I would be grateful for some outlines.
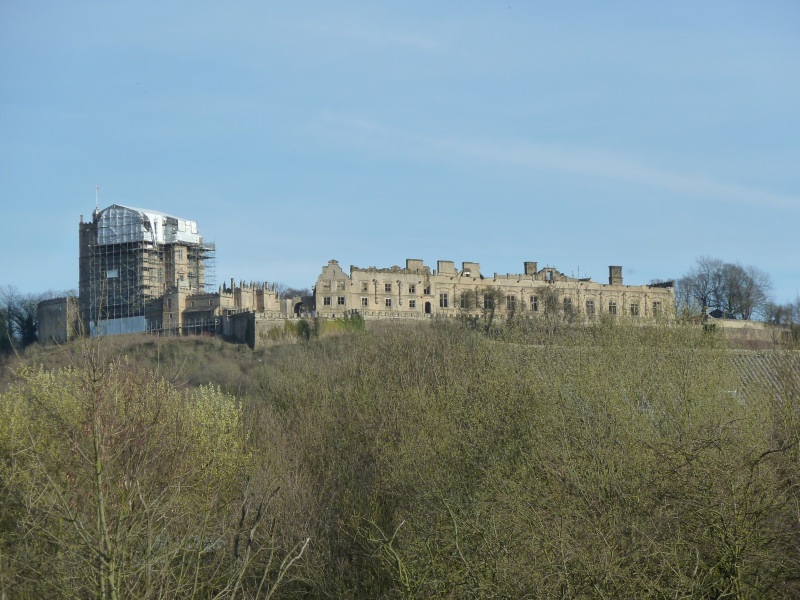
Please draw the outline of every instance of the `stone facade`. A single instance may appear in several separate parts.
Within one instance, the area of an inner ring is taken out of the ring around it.
[[[73,296],[64,297],[45,300],[39,303],[37,307],[38,339],[40,344],[61,344],[80,336],[80,319],[78,299]]]
[[[608,284],[570,277],[552,267],[538,268],[537,262],[524,262],[523,273],[483,275],[477,262],[463,262],[460,270],[450,261],[438,261],[435,271],[418,259],[406,259],[406,267],[374,268],[350,267],[350,274],[345,273],[336,260],[330,260],[318,277],[315,288],[316,316],[333,319],[357,312],[367,319],[396,318],[453,317],[465,314],[478,315],[493,309],[498,315],[521,314],[535,316],[554,311],[562,315],[590,319],[604,314],[646,319],[674,315],[674,290],[672,282],[639,286],[623,285],[622,266],[610,266]]]
[[[220,286],[218,292],[191,293],[178,289],[172,289],[163,295],[162,324],[161,329],[166,332],[179,334],[207,332],[228,335],[237,338],[239,329],[231,324],[233,316],[245,313],[252,313],[260,318],[275,319],[289,318],[298,312],[297,305],[299,299],[292,300],[282,299],[276,290],[267,283],[253,283],[239,282],[238,286],[232,278],[229,286]]]

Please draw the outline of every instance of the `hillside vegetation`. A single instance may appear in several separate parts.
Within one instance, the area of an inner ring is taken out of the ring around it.
[[[0,406],[0,598],[45,598],[794,598],[800,595],[800,373],[796,351],[778,350],[763,354],[730,351],[718,336],[679,326],[633,327],[605,322],[589,328],[475,331],[453,323],[392,327],[270,347],[257,353],[212,339],[109,338],[33,352],[6,368]]]

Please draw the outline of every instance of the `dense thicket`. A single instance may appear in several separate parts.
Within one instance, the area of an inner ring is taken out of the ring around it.
[[[449,325],[392,328],[277,347],[264,353],[226,356],[226,389],[195,388],[184,381],[204,382],[198,371],[182,379],[176,363],[191,371],[192,360],[173,346],[155,361],[132,355],[100,373],[84,364],[54,373],[26,368],[3,396],[0,435],[0,592],[12,597],[65,596],[109,595],[108,573],[113,565],[120,597],[190,596],[212,597],[419,598],[695,598],[797,597],[800,592],[800,499],[798,495],[800,402],[796,353],[781,352],[768,385],[743,384],[724,345],[712,334],[676,326],[638,327],[603,323],[591,328],[480,333]],[[99,482],[93,444],[99,430],[106,467]],[[108,509],[104,523],[98,517],[101,503]]]
[[[302,557],[306,542],[280,540],[267,514],[274,491],[264,476],[264,458],[252,452],[241,406],[235,398],[209,386],[183,390],[154,371],[141,369],[120,358],[104,358],[102,343],[83,342],[78,365],[50,371],[29,365],[18,367],[15,380],[0,397],[0,598],[198,598],[269,597],[283,580],[292,563]]]

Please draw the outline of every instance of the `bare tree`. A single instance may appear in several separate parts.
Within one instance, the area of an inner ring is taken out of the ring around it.
[[[739,292],[740,293],[737,314],[743,319],[750,319],[753,315],[766,316],[766,307],[769,301],[768,294],[772,287],[771,279],[767,273],[753,266],[749,266],[744,269],[740,285]]]
[[[769,322],[778,325],[795,325],[800,323],[800,296],[793,303],[779,304],[772,302],[768,302],[764,311],[764,317]]]
[[[690,297],[695,306],[699,307],[703,315],[707,308],[714,305],[720,293],[722,274],[724,264],[721,260],[707,257],[699,257],[696,262],[696,266],[692,268],[686,277]]]
[[[271,483],[258,476],[259,461],[248,444],[243,410],[236,399],[208,386],[186,391],[159,377],[157,372],[129,367],[124,359],[107,359],[102,340],[82,341],[82,364],[52,372],[24,366],[17,373],[18,382],[0,397],[0,560],[0,599],[5,581],[12,581],[15,597],[136,598],[270,598],[308,547],[308,538],[287,549],[277,542],[270,523]]]
[[[37,341],[37,311],[38,303],[46,297],[42,294],[23,294],[13,286],[6,286],[0,289],[0,301],[3,305],[8,329],[15,343],[23,348]]]
[[[771,283],[769,275],[755,266],[743,266],[738,263],[727,263],[715,258],[700,257],[693,268],[683,277],[678,280],[676,287],[676,307],[679,313],[689,316],[707,314],[708,310],[719,310],[722,314],[731,318],[750,319],[755,315],[765,315]]]
[[[312,296],[311,290],[307,288],[303,288],[285,287],[281,294],[281,298],[286,299],[292,299],[298,297]]]
[[[11,327],[5,307],[0,306],[0,354],[7,353],[13,349],[13,340]]]
[[[691,317],[701,314],[701,308],[695,300],[693,295],[692,280],[689,276],[685,276],[675,281],[675,302],[676,314],[680,317]]]

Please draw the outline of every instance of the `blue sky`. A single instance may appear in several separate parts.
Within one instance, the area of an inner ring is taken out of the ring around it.
[[[406,258],[481,262],[483,272],[519,272],[527,259],[604,282],[609,264],[623,264],[626,284],[681,277],[701,255],[758,266],[772,276],[776,301],[794,301],[800,289],[800,3],[793,1],[735,2],[293,2],[7,2],[0,3],[0,187],[5,225],[0,241],[0,283],[28,292],[77,288],[77,223],[94,210],[95,184],[100,186],[100,208],[115,203],[154,209],[197,221],[204,237],[217,244],[217,280],[277,281],[309,288],[330,258],[361,267],[403,265]]]

